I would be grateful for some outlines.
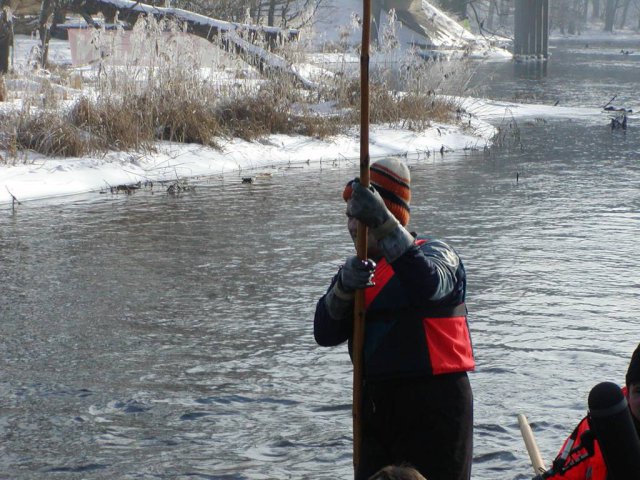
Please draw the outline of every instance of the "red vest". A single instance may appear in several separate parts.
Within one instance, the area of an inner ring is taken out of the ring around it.
[[[585,459],[563,473],[559,473],[547,478],[554,480],[606,480],[607,476],[607,469],[597,440],[594,440],[594,454]],[[580,440],[582,435],[589,430],[589,423],[587,418],[584,418],[570,437],[565,442],[558,456],[558,460],[562,458],[561,464],[565,466],[572,462],[577,461],[579,457],[586,454],[585,450],[580,448],[574,451],[580,444]],[[571,450],[575,453],[570,454]]]
[[[588,417],[585,417],[578,425],[570,436],[565,441],[555,461],[565,468],[572,463],[577,463],[563,473],[557,473],[546,478],[553,480],[607,480],[607,468],[597,439],[593,439],[593,455],[589,456],[583,460],[579,462],[580,457],[588,455],[587,450],[581,444],[582,436],[590,430]],[[622,389],[625,397],[628,396],[627,386]]]
[[[392,268],[384,258],[378,264],[374,273],[375,285],[365,290],[365,306],[367,310],[365,336],[365,377],[389,377],[423,375],[435,375],[473,370],[475,365],[469,331],[465,303],[453,307],[437,307],[419,310],[401,305],[394,309],[379,312],[368,310],[375,298],[385,294],[385,288],[393,278],[395,274]],[[424,244],[425,240],[418,240],[417,245]]]

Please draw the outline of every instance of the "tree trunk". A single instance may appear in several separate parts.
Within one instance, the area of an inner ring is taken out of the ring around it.
[[[623,12],[622,12],[619,24],[619,29],[623,29],[625,25],[627,19],[628,11],[630,6],[631,0],[625,0],[624,3]]]
[[[55,7],[55,4],[53,0],[43,0],[41,7],[38,24],[38,31],[40,36],[41,46],[41,57],[40,61],[42,68],[45,68],[48,60],[48,49],[50,37],[50,32],[47,23],[51,14],[52,14]]]
[[[489,7],[487,17],[486,28],[492,31],[493,30],[493,26],[494,18],[496,10],[496,0],[490,0],[489,3]]]
[[[506,26],[508,22],[508,18],[510,13],[510,4],[508,0],[500,0],[500,6],[498,14],[499,22],[499,26],[502,27]]]
[[[588,20],[589,0],[584,0],[582,7],[582,23],[586,25],[586,24]]]
[[[606,0],[605,13],[604,31],[609,32],[613,32],[613,29],[615,20],[615,16],[617,8],[617,0]]]
[[[600,18],[600,0],[593,0],[593,6],[592,17],[593,19],[597,19]]]
[[[0,12],[0,74],[6,74],[9,70],[10,49],[13,44],[13,34],[11,16],[6,8],[3,8]]]
[[[267,25],[270,26],[274,26],[275,22],[275,16],[276,6],[277,0],[269,0],[268,10],[267,21]]]
[[[261,10],[262,10],[262,6],[260,0],[251,0],[249,8],[249,14],[252,19],[254,19],[256,24],[260,24],[262,19]]]
[[[580,0],[574,0],[573,4],[570,11],[568,26],[568,34],[575,35],[579,31],[580,13],[579,15],[580,9]]]
[[[101,11],[120,5],[119,19],[131,26],[135,24],[139,16],[144,14],[153,16],[157,18],[169,18],[179,21],[187,26],[187,32],[208,40],[212,42],[217,39],[221,40],[215,43],[222,48],[241,57],[248,63],[257,67],[261,72],[268,68],[290,75],[306,88],[312,89],[317,87],[295,70],[282,58],[268,51],[284,41],[298,39],[298,31],[294,29],[284,29],[273,27],[238,24],[205,17],[195,18],[192,12],[176,8],[151,7],[150,5],[137,1],[117,0],[84,0],[77,5],[71,4],[68,10],[77,14],[84,10]],[[256,42],[258,38],[263,39],[267,46],[263,47]]]

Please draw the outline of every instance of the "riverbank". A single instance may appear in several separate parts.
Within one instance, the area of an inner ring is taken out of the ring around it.
[[[162,182],[187,182],[194,177],[209,177],[232,173],[243,176],[259,173],[260,169],[271,169],[294,164],[324,165],[340,162],[359,162],[359,126],[346,122],[337,135],[318,135],[276,134],[255,136],[251,139],[241,139],[232,133],[215,137],[208,145],[168,141],[138,142],[143,147],[101,150],[89,155],[59,157],[24,149],[24,145],[17,145],[8,151],[0,152],[0,204],[11,205],[29,201],[91,192],[110,191],[118,186]],[[0,110],[7,112],[20,110],[26,118],[37,105],[58,112],[66,111],[81,94],[89,100],[100,94],[106,98],[123,92],[111,84],[123,77],[141,76],[141,70],[118,62],[101,69],[92,63],[80,64],[72,42],[51,40],[49,57],[53,65],[62,66],[60,71],[33,71],[31,65],[37,56],[38,42],[32,38],[21,36],[16,40],[14,69],[18,73],[7,79],[13,89],[6,101],[0,104]],[[497,130],[490,124],[460,110],[454,124],[432,121],[422,122],[425,112],[406,112],[417,115],[410,127],[403,128],[396,122],[380,122],[370,127],[370,154],[373,159],[388,155],[422,157],[454,151],[489,148]],[[206,73],[216,82],[245,89],[247,94],[262,80],[257,74],[241,64],[232,64],[229,58],[216,50],[217,59],[194,59],[190,65],[214,65],[213,76],[210,68]],[[322,101],[313,107],[329,115],[339,115],[350,119],[348,111]],[[203,81],[194,75],[193,90],[186,86],[187,94],[204,104],[212,99],[199,95],[197,88]],[[168,64],[165,73],[165,84],[173,79],[170,74],[187,69],[183,64]],[[85,137],[73,138],[82,141],[98,132],[103,122],[85,128]],[[458,101],[454,100],[447,116],[454,117]],[[38,133],[39,138],[47,135],[46,130]],[[201,51],[211,55],[208,46]],[[97,91],[107,85],[111,90]],[[185,86],[179,77],[175,83]],[[420,110],[419,103],[412,108]],[[54,82],[53,76],[62,77]]]
[[[271,169],[294,164],[313,164],[319,166],[341,162],[359,162],[359,147],[358,130],[353,131],[324,141],[301,136],[274,135],[257,142],[249,142],[238,139],[226,141],[219,150],[195,144],[161,143],[156,145],[157,152],[112,152],[100,158],[59,159],[34,156],[27,156],[20,164],[0,166],[0,203],[11,202],[14,197],[18,202],[104,190],[114,186],[150,182],[186,180],[195,177],[208,177],[236,172],[240,176],[250,176],[264,169]],[[465,131],[461,126],[434,125],[425,132],[413,132],[381,127],[371,127],[370,154],[373,159],[387,155],[426,156],[467,149],[480,149],[490,146],[494,128],[486,122],[470,119]]]
[[[355,127],[339,135],[321,139],[295,135],[271,135],[254,142],[237,139],[221,139],[217,142],[221,148],[217,149],[196,144],[162,142],[154,144],[153,150],[120,152],[112,152],[81,158],[57,158],[40,155],[30,151],[17,153],[13,158],[0,164],[0,205],[11,206],[16,203],[92,192],[109,191],[116,186],[148,183],[186,181],[195,177],[213,177],[225,174],[235,174],[240,178],[254,175],[265,169],[275,169],[292,165],[322,166],[344,162],[359,163],[359,128]],[[598,108],[570,107],[502,102],[471,98],[455,99],[461,106],[460,118],[455,124],[433,123],[426,129],[420,131],[372,124],[370,132],[370,152],[372,159],[389,155],[398,155],[417,160],[435,155],[445,158],[448,153],[491,148],[502,127],[524,119],[564,118],[598,122],[604,125],[608,122],[607,113]],[[71,61],[68,42],[52,41],[50,55],[56,63],[68,65]],[[35,39],[23,39],[15,53],[19,68],[27,67],[19,64],[32,57]]]
[[[11,206],[13,201],[22,202],[93,192],[108,191],[113,187],[149,182],[172,182],[189,180],[195,177],[212,177],[225,174],[236,174],[239,178],[252,176],[262,171],[299,164],[319,167],[350,162],[355,164],[359,163],[359,131],[356,127],[349,132],[324,140],[300,136],[272,135],[254,143],[235,138],[221,143],[221,150],[198,145],[164,142],[156,144],[154,152],[112,152],[99,157],[73,158],[53,158],[23,153],[14,164],[0,165],[0,204]],[[510,103],[467,98],[460,101],[469,114],[466,120],[456,125],[436,124],[421,132],[372,125],[370,133],[370,154],[373,159],[389,155],[398,155],[419,160],[434,156],[445,158],[448,153],[491,148],[499,127],[513,121],[541,118],[563,118],[606,123],[606,118],[600,109]]]
[[[237,138],[221,142],[221,150],[200,145],[164,142],[156,144],[154,152],[111,152],[100,157],[74,158],[53,158],[32,154],[22,154],[14,164],[0,165],[0,204],[9,205],[14,201],[22,202],[109,190],[113,187],[149,182],[172,182],[188,180],[197,177],[212,177],[225,174],[236,174],[238,178],[251,176],[266,170],[297,165],[307,165],[320,168],[327,165],[359,162],[359,130],[355,128],[350,131],[326,140],[322,140],[301,136],[273,135],[252,143]],[[443,158],[449,153],[491,148],[500,128],[515,122],[549,118],[557,118],[607,124],[609,114],[598,108],[570,107],[505,102],[467,98],[459,100],[461,105],[468,113],[464,120],[454,124],[434,124],[424,131],[414,131],[382,126],[372,126],[370,132],[370,155],[373,160],[388,155],[398,155],[417,160],[436,155]]]

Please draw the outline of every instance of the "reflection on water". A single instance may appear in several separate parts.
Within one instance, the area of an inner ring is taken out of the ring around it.
[[[513,62],[514,73],[514,77],[520,79],[528,79],[539,80],[545,78],[548,72],[548,61],[527,61],[523,62]]]
[[[285,169],[246,185],[236,176],[205,183],[186,195],[174,198],[158,191],[125,196],[97,196],[57,205],[24,204],[15,215],[0,215],[0,274],[4,280],[0,306],[2,368],[0,375],[0,478],[104,478],[327,479],[351,477],[351,368],[345,346],[322,350],[314,344],[311,324],[315,303],[339,265],[353,250],[346,228],[341,192],[345,181],[356,174],[355,165],[336,168]],[[464,156],[431,157],[412,164],[413,186],[412,227],[447,239],[458,249],[468,269],[470,321],[479,370],[470,376],[476,401],[474,479],[527,479],[533,477],[515,417],[524,412],[530,420],[547,463],[585,411],[588,392],[600,380],[622,382],[629,355],[640,340],[640,321],[637,317],[640,259],[636,240],[640,211],[640,145],[637,135],[612,133],[606,126],[552,121],[522,126],[522,149]]]
[[[622,39],[618,41],[613,36],[609,43],[589,43],[585,40],[572,40],[550,39],[550,58],[548,62],[515,63],[511,62],[478,64],[476,73],[471,86],[479,94],[494,99],[536,103],[548,105],[599,107],[603,106],[615,96],[615,103],[638,111],[638,80],[640,72],[640,57],[636,41]],[[626,55],[622,52],[630,50],[636,52]]]

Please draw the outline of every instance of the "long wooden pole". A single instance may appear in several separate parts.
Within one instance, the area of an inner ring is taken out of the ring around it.
[[[356,472],[360,461],[360,456],[362,440],[362,410],[363,362],[363,350],[365,327],[365,302],[364,289],[356,291],[354,311],[352,354],[354,367],[353,376],[353,457],[354,468]],[[360,183],[367,188],[370,184],[369,171],[370,158],[369,153],[369,62],[371,18],[371,0],[363,0],[362,40],[360,60],[361,86],[361,121],[360,144]],[[367,227],[359,221],[357,230],[356,247],[358,257],[365,261],[367,257]]]
[[[521,414],[517,414],[518,421],[523,439],[529,455],[532,466],[536,475],[543,473],[546,471],[544,464],[534,436],[529,424],[525,415]]]

